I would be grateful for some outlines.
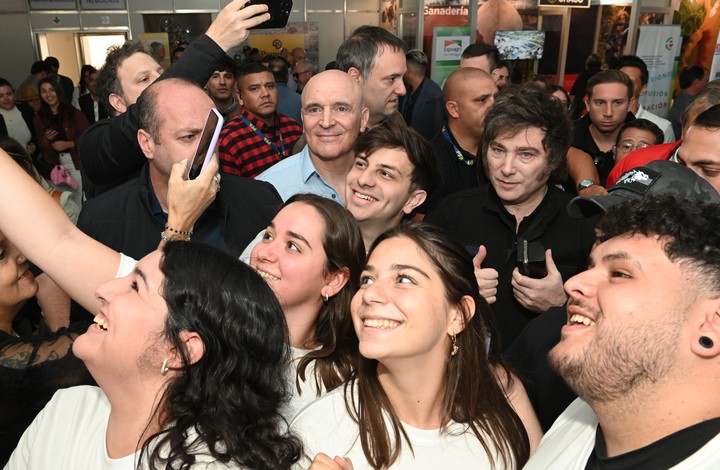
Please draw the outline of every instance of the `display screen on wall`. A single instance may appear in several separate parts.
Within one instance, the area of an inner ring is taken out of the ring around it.
[[[126,0],[80,0],[81,9],[86,10],[122,10],[126,9]]]
[[[34,10],[76,10],[76,0],[30,0],[30,8]]]
[[[541,59],[544,51],[545,31],[496,31],[494,42],[499,51],[502,60],[510,60]]]

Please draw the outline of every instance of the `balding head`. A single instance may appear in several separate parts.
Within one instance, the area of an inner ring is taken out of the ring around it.
[[[196,84],[179,78],[171,78],[154,83],[145,89],[137,100],[139,122],[138,141],[143,152],[150,162],[151,177],[159,175],[166,183],[173,163],[192,158],[197,147],[199,138],[213,103],[210,97]],[[153,179],[154,186],[160,179]]]
[[[304,108],[308,99],[315,99],[316,96],[325,92],[327,87],[335,91],[338,88],[342,88],[347,99],[362,106],[363,98],[361,85],[346,73],[339,70],[328,70],[312,76],[303,90],[301,97],[302,105]]]
[[[338,70],[329,70],[319,73],[311,78],[303,90],[301,97],[303,126],[311,157],[326,160],[331,160],[341,157],[352,158],[352,147],[360,132],[367,125],[368,111],[363,102],[363,94],[361,85],[346,73]]]
[[[498,91],[495,81],[490,74],[480,69],[472,67],[465,67],[457,70],[449,76],[443,88],[443,92],[448,118],[448,124],[452,133],[457,136],[459,135],[476,140],[481,137],[485,114],[494,102],[494,97]]]
[[[464,67],[456,70],[447,78],[443,88],[443,94],[446,102],[451,100],[455,101],[459,98],[459,94],[463,94],[467,88],[486,80],[495,81],[490,74],[478,68],[470,67]]]

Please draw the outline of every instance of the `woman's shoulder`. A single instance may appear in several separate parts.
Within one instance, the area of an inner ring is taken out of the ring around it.
[[[291,427],[304,427],[308,425],[312,426],[317,420],[330,419],[337,421],[343,418],[351,419],[347,411],[346,402],[346,396],[350,401],[354,394],[354,386],[342,385],[323,395],[310,403],[299,411],[295,416],[291,423]]]

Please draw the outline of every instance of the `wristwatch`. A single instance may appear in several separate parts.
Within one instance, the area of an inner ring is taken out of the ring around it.
[[[585,179],[580,182],[577,186],[577,190],[578,192],[582,190],[586,189],[592,186],[596,185],[596,182],[590,179]]]

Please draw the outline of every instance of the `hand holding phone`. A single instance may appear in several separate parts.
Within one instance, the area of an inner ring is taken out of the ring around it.
[[[251,29],[265,29],[284,28],[287,24],[289,17],[291,13],[293,4],[292,0],[250,0],[247,5],[260,4],[266,4],[268,7],[268,12],[270,15],[270,20],[264,22],[257,26],[250,28]]]
[[[547,276],[548,272],[545,260],[545,251],[543,246],[538,242],[529,242],[524,239],[519,239],[517,247],[517,266],[521,274],[525,276],[537,279],[541,279]]]
[[[223,126],[224,120],[219,111],[215,108],[211,108],[206,121],[202,132],[193,158],[188,160],[188,164],[186,170],[185,179],[191,180],[196,178],[208,165],[216,148],[220,133]]]

